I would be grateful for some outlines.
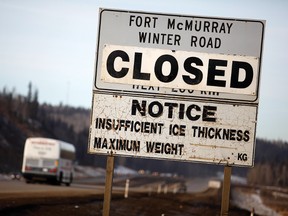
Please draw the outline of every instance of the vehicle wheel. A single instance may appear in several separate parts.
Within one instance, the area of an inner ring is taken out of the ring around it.
[[[58,182],[57,181],[57,185],[61,185],[61,184],[63,180],[63,173],[61,171]]]
[[[73,179],[73,175],[71,173],[70,176],[69,182],[66,183],[66,186],[70,186],[70,184],[71,184]]]
[[[32,182],[32,181],[27,179],[24,181],[28,184],[31,184]]]

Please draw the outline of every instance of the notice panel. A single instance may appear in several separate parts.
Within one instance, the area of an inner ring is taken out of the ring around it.
[[[186,161],[196,161],[200,162],[246,166],[253,166],[254,149],[253,146],[255,135],[255,117],[257,109],[253,106],[246,106],[196,102],[173,100],[135,98],[128,96],[120,96],[99,94],[95,94],[93,102],[93,112],[91,126],[89,145],[89,153],[109,154],[126,156]]]

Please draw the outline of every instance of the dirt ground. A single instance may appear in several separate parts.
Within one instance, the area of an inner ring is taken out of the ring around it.
[[[113,194],[110,207],[110,215],[113,216],[162,216],[182,216],[201,215],[210,216],[220,215],[221,206],[220,205],[221,200],[217,191],[212,190],[208,190],[203,193],[195,194],[190,194],[186,193],[180,194],[146,194],[130,194],[128,198],[124,199],[122,194]],[[10,198],[2,199],[0,203],[0,215],[11,216],[56,216],[60,215],[77,216],[98,216],[102,215],[103,203],[103,195],[81,195],[54,197],[42,195],[38,197],[28,197]],[[241,216],[250,215],[250,213],[230,206],[229,215]]]

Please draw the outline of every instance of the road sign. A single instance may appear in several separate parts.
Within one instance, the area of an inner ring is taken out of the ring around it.
[[[243,166],[253,166],[255,134],[258,104],[260,71],[264,29],[265,21],[191,16],[168,14],[163,14],[105,9],[100,9],[97,55],[93,93],[92,112],[88,152],[93,153],[185,161],[192,161]]]
[[[255,120],[255,116],[258,109],[254,106],[242,106],[217,103],[197,102],[180,101],[150,98],[146,99],[124,95],[120,96],[100,94],[94,94],[93,105],[93,111],[90,135],[89,153],[109,154],[126,156],[187,161],[194,161],[211,163],[237,165],[241,166],[252,165],[254,156]]]
[[[167,88],[221,92],[233,94],[256,95],[258,82],[258,74],[254,74],[258,69],[259,60],[254,57],[225,55],[221,54],[212,54],[192,52],[145,48],[139,47],[134,47],[111,45],[105,45],[102,53],[101,80],[110,83],[117,83],[135,85],[162,87]]]
[[[243,102],[248,103],[258,103],[259,83],[265,21],[255,20],[246,20],[231,18],[202,17],[170,14],[160,14],[143,12],[100,9],[96,70],[94,85],[94,90],[107,92],[132,94],[145,96],[150,94],[159,97],[198,99],[206,99]],[[110,71],[115,70],[120,77],[116,78],[107,72],[107,56],[114,52],[109,59],[111,64]],[[165,81],[165,76],[172,78]],[[117,70],[124,72],[118,74]],[[126,76],[122,75],[127,70]],[[180,80],[180,84],[175,84]]]

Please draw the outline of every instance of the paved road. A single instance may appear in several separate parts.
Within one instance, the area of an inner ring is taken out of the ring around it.
[[[0,215],[10,216],[34,216],[38,215],[45,216],[52,215],[89,216],[102,215],[103,203],[103,194],[104,188],[103,181],[89,179],[84,181],[73,183],[70,187],[41,184],[27,184],[22,181],[0,181]],[[130,179],[132,188],[127,199],[124,198],[124,186],[126,182],[126,178],[116,178],[113,187],[113,193],[110,209],[110,215],[128,216],[141,215],[145,216],[162,215],[184,216],[193,215],[216,215],[220,210],[219,190],[211,189],[196,193],[174,193],[173,189],[176,185],[180,185],[183,183],[181,179],[176,180],[172,178],[153,177],[149,178],[140,176]],[[237,216],[250,215],[248,212],[231,207],[230,212]],[[161,185],[161,193],[159,193],[159,185]]]
[[[47,184],[42,184],[38,183],[28,184],[21,180],[0,181],[0,200],[6,197],[17,197],[17,198],[29,196],[37,197],[60,196],[73,196],[96,195],[103,195],[105,186],[105,178],[92,178],[88,179],[79,179],[73,182],[70,187],[63,186],[55,186]],[[113,193],[118,194],[124,194],[124,189],[126,184],[126,180],[129,179],[130,190],[131,192],[150,193],[160,193],[165,191],[167,193],[171,192],[175,193],[181,191],[185,191],[185,183],[182,179],[172,178],[159,177],[149,176],[151,177],[143,176],[120,177],[122,176],[114,178],[113,189]]]
[[[62,196],[67,194],[71,195],[82,194],[102,194],[105,187],[101,186],[85,185],[76,184],[72,184],[71,187],[60,186],[56,186],[45,184],[28,184],[23,181],[19,181],[15,180],[16,181],[0,181],[0,199],[2,199],[6,197],[24,197],[28,195],[38,197],[49,196],[57,194],[58,196]]]

